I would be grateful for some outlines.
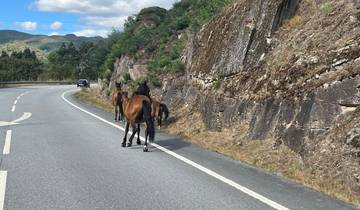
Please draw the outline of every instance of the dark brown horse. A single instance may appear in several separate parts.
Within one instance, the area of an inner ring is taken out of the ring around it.
[[[115,121],[122,121],[124,119],[124,115],[122,105],[122,89],[121,91],[122,84],[116,82],[115,85],[116,85],[116,89],[112,96],[112,102],[114,107],[115,115]]]
[[[166,105],[162,103],[155,99],[156,98],[151,97],[152,107],[152,117],[154,121],[157,120],[157,124],[159,127],[159,129],[161,129],[163,117],[165,114],[165,121],[169,116],[169,111]]]
[[[135,95],[128,99],[127,94],[123,93],[122,96],[122,106],[124,114],[126,121],[125,135],[122,144],[123,147],[126,147],[127,136],[129,129],[130,124],[132,126],[133,132],[129,139],[128,147],[132,147],[132,141],[136,133],[138,132],[137,144],[140,145],[141,143],[139,136],[140,130],[140,124],[146,122],[145,139],[145,145],[143,151],[146,152],[148,151],[148,136],[151,143],[154,141],[155,133],[153,119],[151,115],[151,103],[148,97],[140,95]]]

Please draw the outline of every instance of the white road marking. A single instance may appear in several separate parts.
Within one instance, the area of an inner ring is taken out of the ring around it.
[[[3,152],[4,155],[10,154],[11,139],[12,135],[12,130],[7,130],[6,135],[4,147]]]
[[[4,121],[0,121],[0,127],[3,126],[7,126],[19,124],[19,122],[27,119],[31,117],[32,115],[33,114],[29,112],[25,112],[21,117],[13,121],[9,122]]]
[[[16,105],[18,101],[19,100],[15,100],[14,105]]]
[[[2,126],[6,126],[15,125],[19,124],[20,121],[26,120],[30,118],[32,114],[30,113],[32,112],[24,112],[24,114],[19,118],[13,121],[9,122],[4,121],[0,121],[0,127]]]
[[[289,208],[287,208],[251,190],[225,177],[199,164],[195,163],[195,162],[165,148],[155,143],[150,143],[151,145],[164,152],[182,161],[215,178],[229,185],[250,196],[276,209],[281,210],[289,210]],[[70,92],[74,92],[74,90],[70,90],[63,93],[61,97],[65,101],[72,106],[87,114],[88,114],[101,121],[123,131],[125,131],[126,130],[122,127],[106,120],[80,107],[74,104],[65,98],[65,94],[69,93]],[[140,138],[143,142],[144,141],[146,140],[141,135]],[[132,132],[129,131],[130,135]]]
[[[0,171],[0,210],[3,210],[4,206],[5,194],[6,189],[7,175],[7,171]]]
[[[14,112],[16,107],[17,106],[13,105],[11,111],[12,112]]]
[[[19,123],[17,122],[23,121],[31,117],[32,115],[32,113],[30,112],[24,112],[22,116],[19,118],[11,122],[15,123]]]
[[[17,97],[17,100],[19,100],[22,95],[21,95]]]

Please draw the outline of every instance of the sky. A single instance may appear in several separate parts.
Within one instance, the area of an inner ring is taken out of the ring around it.
[[[122,30],[123,25],[128,16],[136,14],[143,8],[151,6],[159,6],[167,9],[171,8],[176,0],[1,0],[0,15],[0,30],[8,29],[9,30],[16,30],[32,34],[58,35],[73,34],[80,36],[101,36],[106,37],[113,29]]]

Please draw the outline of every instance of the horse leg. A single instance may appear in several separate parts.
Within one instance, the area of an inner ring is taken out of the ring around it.
[[[146,128],[145,133],[145,141],[144,145],[145,143],[143,150],[144,152],[148,152],[148,134],[149,136],[148,128]]]
[[[125,133],[122,144],[122,147],[126,147],[127,133],[128,135],[129,127],[130,123],[128,122],[127,121],[125,129]]]
[[[117,121],[117,117],[118,113],[117,108],[115,105],[115,122]]]
[[[137,138],[137,145],[141,145],[140,134],[140,124],[136,125],[138,126],[137,129],[137,135],[138,133]]]
[[[129,139],[128,147],[131,147],[132,146],[132,142],[135,135],[138,131],[136,127],[136,124],[132,125],[133,130],[132,133],[132,134]]]
[[[124,115],[122,107],[122,103],[120,103],[118,107],[119,111],[119,121],[123,121],[124,119]]]
[[[121,106],[120,108],[121,105],[118,105],[118,111],[119,109],[118,114],[118,121],[122,121],[123,119],[121,110]]]
[[[161,129],[162,121],[162,115],[161,113],[158,117],[158,123],[159,129]]]

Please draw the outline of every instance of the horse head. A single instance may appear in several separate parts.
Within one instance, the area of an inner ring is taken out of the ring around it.
[[[121,82],[117,83],[119,82],[115,82],[115,85],[117,90],[121,90],[122,84]]]

